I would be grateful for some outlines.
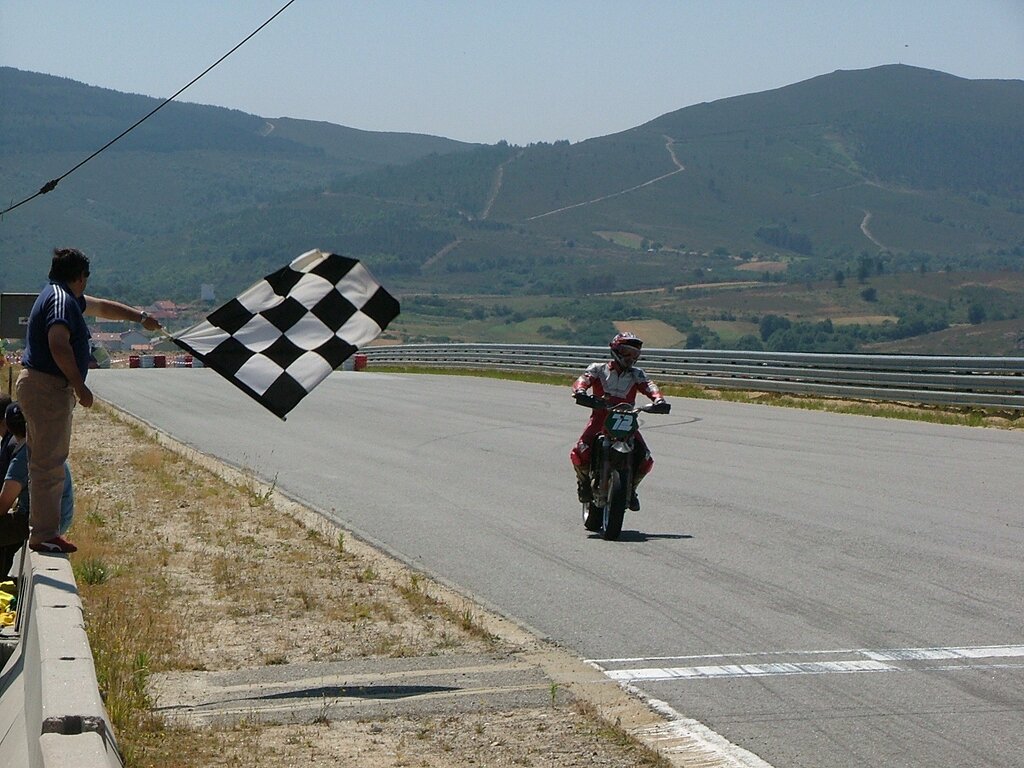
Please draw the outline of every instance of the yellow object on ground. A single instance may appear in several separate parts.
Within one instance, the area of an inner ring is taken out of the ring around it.
[[[0,626],[14,626],[16,618],[16,610],[12,609],[11,605],[15,600],[17,593],[17,589],[13,581],[0,582]]]

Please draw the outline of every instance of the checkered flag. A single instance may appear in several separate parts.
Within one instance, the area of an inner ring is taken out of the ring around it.
[[[375,339],[399,313],[399,302],[377,283],[368,270],[357,260],[312,249],[298,257],[287,266],[269,275],[207,316],[205,320],[172,338],[174,342],[212,368],[282,419],[300,400],[358,349]]]

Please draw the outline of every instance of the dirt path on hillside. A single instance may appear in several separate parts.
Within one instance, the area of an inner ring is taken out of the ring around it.
[[[666,141],[666,148],[670,155],[673,162],[679,171],[685,170],[685,166],[679,161],[674,148],[675,140],[665,134],[663,137]]]
[[[483,220],[488,219],[493,205],[501,191],[503,184],[505,169],[509,164],[522,155],[522,151],[498,165],[486,203],[480,217]]]
[[[583,202],[563,207],[527,218],[527,222],[560,213],[569,210],[590,205],[630,193],[661,181],[684,171],[685,167],[678,159],[674,150],[674,140],[665,135],[666,142],[665,146],[676,169],[675,170],[626,189]]]
[[[461,238],[456,238],[456,239],[448,243],[439,250],[424,262],[422,266],[425,269],[431,267],[457,248],[462,242]]]
[[[880,248],[885,249],[888,248],[876,238],[871,232],[869,228],[870,222],[872,218],[872,214],[869,210],[864,210],[864,217],[860,225],[860,229],[865,236],[874,244]]]

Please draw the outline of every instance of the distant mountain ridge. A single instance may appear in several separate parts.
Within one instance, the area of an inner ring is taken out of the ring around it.
[[[1018,127],[1024,110],[1024,81],[973,81],[898,64],[864,70],[840,71],[774,90],[683,108],[629,130],[577,143],[479,146],[411,134],[375,134],[323,123],[265,118],[212,107],[170,104],[117,152],[99,158],[41,200],[0,224],[0,285],[38,279],[40,260],[53,243],[75,243],[102,255],[98,274],[114,287],[188,299],[206,281],[229,293],[303,250],[319,246],[361,258],[400,291],[568,295],[749,279],[757,264],[773,262],[772,280],[809,281],[852,269],[867,255],[891,271],[975,267],[1018,268],[1024,253],[1024,137]],[[155,102],[46,76],[0,68],[0,150],[9,161],[0,171],[0,186],[6,197],[34,189],[152,108]]]
[[[1021,194],[1024,188],[1024,134],[1018,129],[1024,104],[1024,80],[968,80],[943,73],[902,65],[886,65],[867,70],[839,71],[771,91],[725,99],[700,109],[688,108],[660,117],[639,128],[661,133],[699,134],[703,130],[714,130],[724,123],[742,124],[751,115],[757,115],[759,130],[775,130],[793,126],[802,114],[810,125],[828,126],[845,133],[849,151],[855,152],[866,171],[883,180],[922,186]]]
[[[351,164],[339,166],[348,173],[386,164],[400,164],[428,154],[464,150],[476,145],[440,137],[407,133],[372,132],[321,122],[287,118],[269,118],[220,107],[176,101],[169,104],[115,145],[116,151],[236,150],[257,150],[265,152],[316,152]],[[13,152],[94,151],[160,104],[162,99],[125,93],[84,84],[65,78],[0,67],[0,87],[4,108],[0,115],[0,151]]]
[[[839,174],[845,180],[904,184],[914,188],[977,191],[1018,197],[1024,193],[1024,132],[1018,130],[1024,102],[1024,81],[971,81],[936,72],[897,64],[859,71],[840,71],[774,90],[692,106],[669,113],[636,128],[562,148],[560,159],[569,173],[584,181],[579,195],[583,200],[609,191],[599,176],[588,182],[588,171],[598,159],[630,155],[635,175],[623,177],[623,185],[673,170],[665,142],[671,142],[699,175],[712,175],[718,159],[723,172],[746,154],[748,181],[753,180],[759,163],[788,162],[794,178],[806,194],[823,191],[798,178],[801,170],[790,158],[779,157],[777,142],[786,142],[819,157],[807,167],[824,180]],[[543,206],[566,202],[552,190]],[[787,172],[784,166],[777,169],[780,179]],[[715,157],[723,151],[735,157]]]
[[[1024,110],[1024,81],[973,81],[897,64],[856,72],[837,72],[775,90],[683,108],[630,130],[581,142],[483,148],[456,156],[429,159],[348,178],[334,191],[375,201],[390,210],[433,202],[441,209],[432,226],[459,242],[440,259],[425,259],[408,252],[399,269],[438,289],[473,291],[475,284],[497,285],[506,291],[593,290],[604,284],[628,287],[734,278],[738,266],[765,258],[784,261],[783,279],[815,279],[855,264],[861,253],[884,253],[891,269],[989,264],[1019,265],[1024,239],[1024,135],[1017,129]],[[585,278],[572,275],[574,263]]]
[[[0,226],[0,285],[35,286],[48,250],[55,243],[78,244],[126,266],[118,270],[130,274],[135,252],[171,231],[187,232],[200,220],[267,203],[278,195],[323,189],[338,179],[377,168],[405,163],[430,154],[467,151],[475,145],[439,137],[404,133],[376,133],[324,123],[287,118],[270,119],[218,107],[172,102],[65,180],[53,192],[7,216]],[[47,181],[61,175],[155,108],[161,100],[82,84],[69,79],[0,67],[0,187],[6,205],[32,194]]]

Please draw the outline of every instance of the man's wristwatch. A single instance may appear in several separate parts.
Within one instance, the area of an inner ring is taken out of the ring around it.
[[[139,322],[144,323],[146,319],[150,318],[150,314],[144,310],[143,310],[141,311],[140,312],[140,318]]]

